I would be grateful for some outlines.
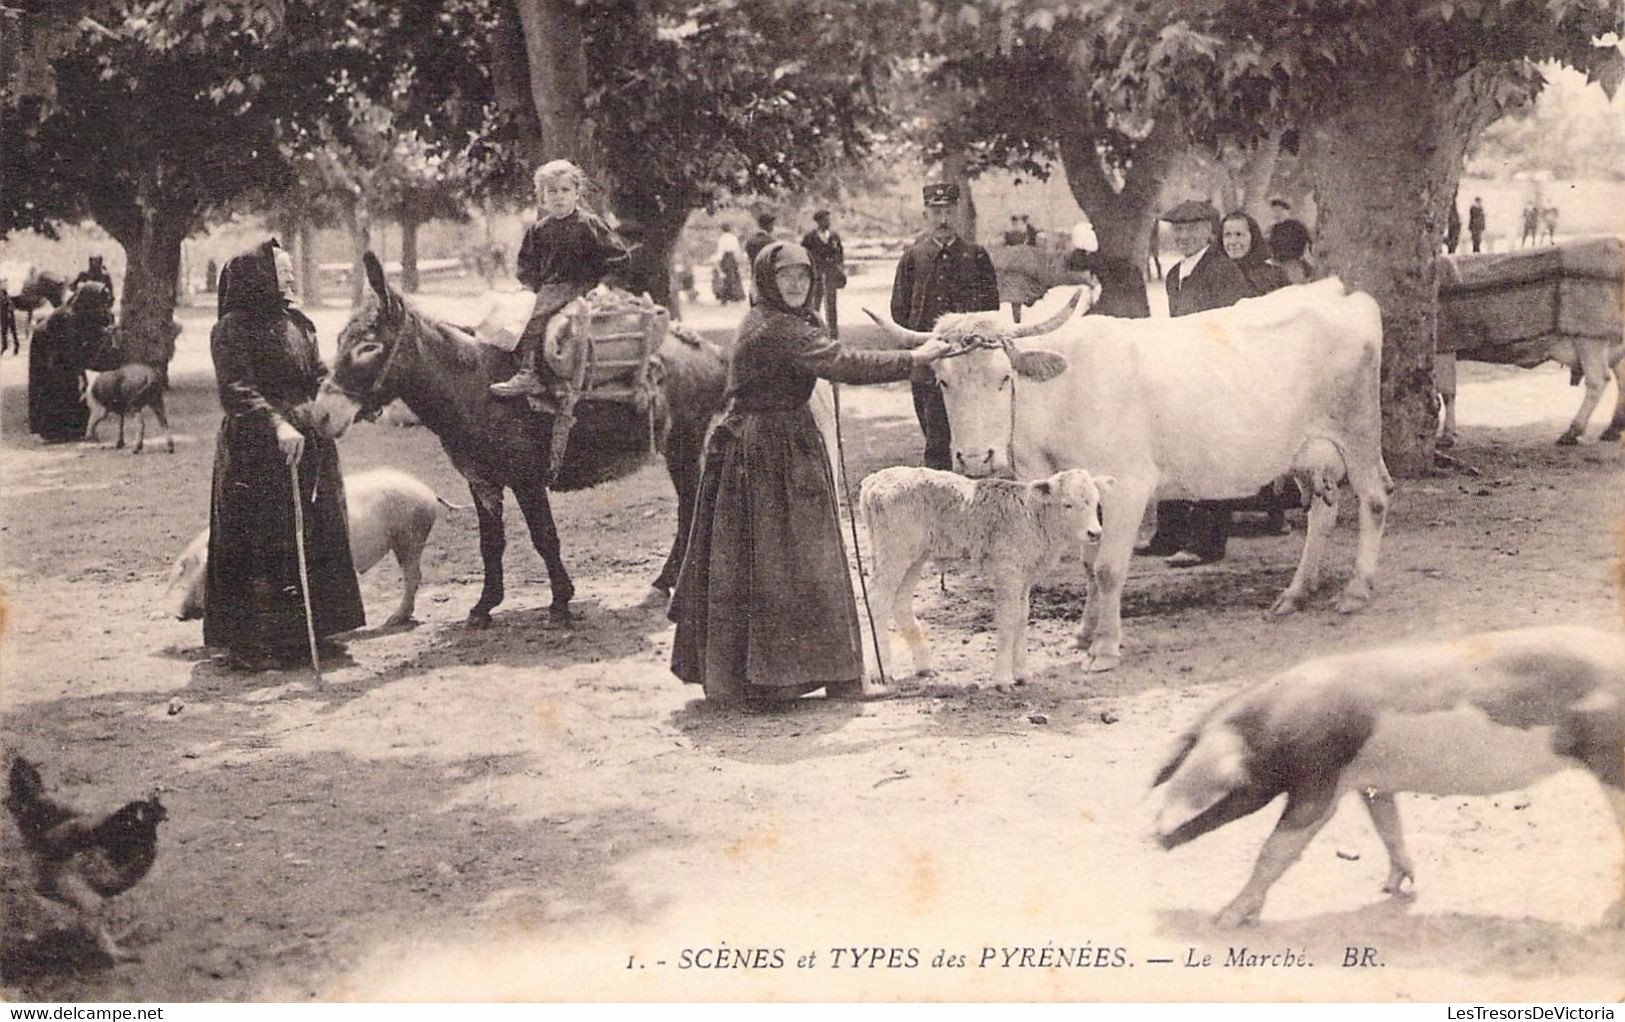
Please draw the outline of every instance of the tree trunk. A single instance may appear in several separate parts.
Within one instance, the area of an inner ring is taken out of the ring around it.
[[[1241,193],[1239,207],[1251,215],[1268,231],[1271,189],[1280,154],[1279,133],[1277,132],[1259,140],[1247,153],[1239,175]]]
[[[671,270],[672,256],[682,231],[690,215],[690,209],[661,210],[648,202],[639,202],[623,197],[613,207],[624,224],[634,224],[638,243],[625,276],[627,285],[636,293],[646,293],[655,301],[676,312],[671,284]]]
[[[125,250],[127,262],[120,307],[121,342],[126,362],[139,362],[166,370],[175,352],[175,343],[180,329],[174,318],[181,257],[181,246],[188,232],[189,218],[185,212],[148,207],[132,220],[132,231],[114,235]]]
[[[1445,228],[1443,213],[1452,193],[1471,129],[1455,116],[1451,87],[1394,68],[1368,82],[1348,82],[1337,88],[1304,138],[1303,160],[1319,208],[1315,252],[1323,271],[1341,276],[1346,286],[1373,294],[1381,307],[1383,319],[1382,394],[1384,456],[1392,473],[1413,477],[1432,468],[1435,427],[1433,363],[1436,321],[1435,260]]]
[[[401,273],[402,289],[408,293],[416,293],[419,289],[418,251],[418,236],[419,222],[409,216],[404,216],[400,219],[401,241]]]
[[[974,201],[971,178],[967,168],[968,161],[964,152],[950,152],[942,160],[942,181],[959,185],[960,197],[955,219],[955,226],[961,237],[972,242],[977,241],[977,212]]]
[[[1123,259],[1143,273],[1150,253],[1150,234],[1159,212],[1156,206],[1162,184],[1171,164],[1182,150],[1181,134],[1174,125],[1158,122],[1148,136],[1135,147],[1133,162],[1125,170],[1120,192],[1105,171],[1092,138],[1082,134],[1064,134],[1059,140],[1059,151],[1072,195],[1095,229],[1100,252],[1105,256]]]
[[[588,87],[586,50],[582,6],[570,0],[512,0],[523,33],[531,94],[542,132],[542,153],[548,158],[572,159],[595,182],[604,182],[603,168],[584,105]]]
[[[314,225],[307,219],[300,219],[297,229],[299,264],[299,283],[301,300],[305,306],[313,308],[322,305],[322,285],[319,259],[315,248],[316,232]]]
[[[351,306],[360,305],[367,284],[363,259],[372,246],[370,217],[365,208],[358,204],[354,207],[345,211],[344,217],[352,248],[351,289]]]

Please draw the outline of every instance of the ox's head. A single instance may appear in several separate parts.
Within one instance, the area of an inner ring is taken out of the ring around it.
[[[368,284],[361,301],[340,334],[332,372],[323,383],[315,403],[314,422],[327,436],[338,437],[357,419],[371,420],[395,397],[389,373],[394,350],[407,326],[408,312],[403,297],[388,284],[382,264],[370,250],[362,257]]]
[[[912,348],[934,336],[949,344],[949,352],[932,365],[950,419],[955,470],[969,477],[1012,476],[1014,470],[1009,461],[1017,380],[1046,381],[1060,374],[1068,367],[1064,356],[1044,349],[1021,350],[1015,341],[1059,329],[1072,315],[1084,293],[1080,289],[1058,314],[1032,325],[1014,325],[993,312],[944,314],[930,333],[905,329],[865,310],[886,331]]]

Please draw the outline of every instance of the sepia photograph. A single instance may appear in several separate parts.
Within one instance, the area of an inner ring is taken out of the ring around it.
[[[728,1002],[1615,1003],[1625,991],[1625,5],[1593,0],[0,0],[0,1000],[17,1003]]]

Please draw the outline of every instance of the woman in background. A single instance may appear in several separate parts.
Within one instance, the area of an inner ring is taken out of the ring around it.
[[[1221,239],[1224,251],[1242,272],[1247,281],[1249,295],[1255,297],[1288,285],[1285,272],[1268,261],[1269,254],[1262,231],[1256,221],[1247,213],[1237,210],[1223,217]]]

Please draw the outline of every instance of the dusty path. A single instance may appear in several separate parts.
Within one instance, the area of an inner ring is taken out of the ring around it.
[[[417,629],[359,632],[320,692],[305,673],[224,674],[200,647],[200,625],[157,617],[168,562],[204,521],[217,408],[203,352],[208,320],[189,320],[170,405],[181,445],[175,456],[38,445],[23,433],[22,360],[3,360],[3,578],[13,601],[0,649],[6,746],[40,760],[56,792],[103,809],[162,785],[170,812],[153,875],[114,904],[141,963],[102,969],[58,931],[66,916],[20,891],[15,830],[0,822],[6,877],[4,994],[27,999],[870,997],[1617,999],[1625,936],[1588,929],[1617,888],[1622,847],[1599,792],[1579,773],[1500,799],[1404,799],[1420,894],[1410,905],[1382,899],[1383,852],[1362,813],[1347,805],[1274,892],[1258,929],[1217,933],[1205,920],[1237,889],[1270,822],[1264,813],[1168,854],[1141,841],[1144,787],[1177,729],[1242,678],[1321,652],[1545,621],[1618,624],[1611,574],[1621,503],[1619,449],[1552,446],[1576,400],[1562,372],[1467,368],[1462,388],[1460,458],[1483,471],[1404,483],[1385,544],[1379,598],[1365,615],[1341,618],[1326,604],[1276,624],[1259,615],[1292,573],[1301,537],[1241,537],[1223,565],[1179,574],[1139,559],[1126,592],[1126,666],[1106,676],[1083,675],[1071,638],[1082,590],[1062,580],[1036,602],[1034,680],[1004,693],[985,687],[992,646],[985,588],[963,574],[921,596],[944,670],[931,690],[865,707],[812,703],[774,714],[715,713],[665,671],[671,626],[640,602],[668,544],[675,503],[658,469],[556,503],[582,616],[572,628],[549,623],[544,570],[511,515],[509,598],[486,633],[461,627],[480,581],[473,515],[447,513],[429,542]],[[917,436],[905,388],[846,392],[852,474],[916,457]],[[466,491],[425,431],[368,425],[341,444],[347,470],[396,464],[458,500]],[[718,948],[779,950],[783,968],[681,969],[683,951]],[[1108,948],[1104,967],[1021,968],[1020,947],[1045,948]],[[1230,947],[1259,952],[1305,949],[1313,968],[1224,968]],[[372,620],[382,621],[399,589],[389,562],[362,580]],[[893,967],[835,968],[835,947],[897,947]],[[1330,555],[1337,576],[1351,570],[1354,530],[1346,520]],[[1383,968],[1341,969],[1346,946],[1376,947]],[[1215,956],[1209,969],[1150,963],[1192,949]],[[932,967],[940,950],[967,957],[966,968]]]

